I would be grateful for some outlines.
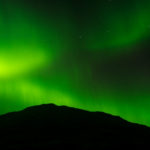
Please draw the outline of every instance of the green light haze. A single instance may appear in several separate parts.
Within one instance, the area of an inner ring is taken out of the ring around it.
[[[92,111],[102,111],[120,116],[130,121],[144,124],[150,126],[150,67],[150,43],[150,1],[146,0],[82,0],[79,2],[71,0],[54,0],[50,1],[46,0],[1,0],[0,3],[0,114],[20,110],[26,107],[46,103],[54,103],[58,105],[65,105],[84,109]]]

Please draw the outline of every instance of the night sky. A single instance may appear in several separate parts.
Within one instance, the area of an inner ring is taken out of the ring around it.
[[[59,105],[65,105],[92,111],[102,111],[119,116],[130,121],[143,124],[150,126],[150,0],[1,0],[0,3],[0,114],[20,110],[26,107],[41,104],[53,103]]]

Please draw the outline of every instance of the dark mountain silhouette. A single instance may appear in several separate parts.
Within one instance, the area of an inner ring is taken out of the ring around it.
[[[142,125],[130,123],[124,120],[119,117],[110,115],[102,112],[90,112],[78,109],[68,107],[64,106],[58,106],[51,104],[46,104],[44,105],[36,106],[27,108],[19,112],[10,113],[0,116],[0,149],[30,150],[35,149],[42,149],[40,150],[49,149],[53,150],[56,149],[66,149],[75,150],[73,149],[82,150],[93,150],[97,149],[101,150],[108,149],[106,150],[115,149],[138,149],[136,148],[146,149],[147,145],[149,148],[150,138],[150,128]]]

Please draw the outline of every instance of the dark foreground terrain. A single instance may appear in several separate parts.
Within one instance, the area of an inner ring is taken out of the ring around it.
[[[47,149],[51,150],[58,149],[64,149],[75,150],[73,149],[82,150],[94,150],[129,149],[150,149],[150,128],[141,125],[130,123],[118,117],[110,115],[100,112],[90,112],[73,108],[62,106],[58,106],[51,104],[45,105],[30,107],[22,111],[18,112],[9,113],[5,115],[0,116],[0,150],[10,149],[21,150],[25,150],[40,149],[42,150]]]

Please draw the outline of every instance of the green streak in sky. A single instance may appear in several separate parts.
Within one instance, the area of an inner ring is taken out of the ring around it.
[[[149,35],[150,31],[149,28],[150,20],[149,16],[150,12],[150,2],[146,1],[137,0],[137,1],[132,0],[129,2],[122,0],[124,1],[116,1],[116,0],[111,3],[110,4],[105,1],[105,3],[99,3],[97,4],[97,8],[94,15],[95,15],[94,19],[90,20],[90,26],[88,26],[87,38],[85,38],[86,48],[90,50],[104,50],[114,48],[128,46],[136,45],[137,43],[138,42],[142,40]],[[113,50],[112,52],[114,52],[114,49]]]
[[[57,55],[57,58],[61,52],[70,47],[68,35],[72,32],[69,31],[70,26],[71,26],[67,20],[67,17],[63,19],[63,17],[59,18],[48,18],[48,16],[42,16],[34,14],[31,9],[27,4],[25,7],[23,2],[15,0],[14,2],[8,0],[4,1],[0,1],[2,9],[0,9],[0,48],[0,78],[11,78],[15,76],[21,75],[35,71],[35,70],[51,64]],[[65,37],[63,36],[65,33]]]
[[[150,29],[150,2],[146,0],[114,0],[111,2],[104,0],[86,1],[82,0],[80,8],[78,4],[69,0],[57,0],[53,2],[45,0],[1,0],[0,3],[0,114],[23,109],[25,107],[46,103],[54,103],[58,105],[66,105],[92,111],[102,111],[120,116],[130,121],[144,124],[150,126],[150,94],[149,96],[150,86],[149,60],[148,56]]]

